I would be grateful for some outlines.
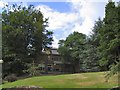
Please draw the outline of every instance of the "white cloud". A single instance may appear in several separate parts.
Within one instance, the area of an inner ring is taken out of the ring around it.
[[[89,35],[89,33],[90,33],[92,28],[94,24],[94,21],[97,17],[98,19],[97,11],[95,7],[94,8],[94,3],[93,2],[89,2],[85,0],[84,1],[82,0],[77,0],[77,2],[74,2],[74,0],[71,0],[72,4],[71,2],[73,10],[78,11],[76,12],[80,14],[78,15],[84,19],[81,25],[79,22],[76,22],[74,28],[72,28],[72,31],[77,31],[81,33],[83,33],[87,35]]]
[[[75,22],[77,19],[78,21],[77,13],[62,13],[52,9],[50,7],[43,5],[39,6],[38,5],[37,9],[41,8],[40,9],[42,13],[43,13],[45,18],[48,18],[49,16],[49,22],[48,20],[49,24],[49,27],[46,29],[52,30],[56,30],[61,29],[65,27],[69,24]]]
[[[6,2],[0,1],[0,8],[2,8],[6,5],[8,5],[8,3]]]
[[[75,31],[77,31],[84,34],[89,35],[93,26],[94,26],[94,22],[93,21],[90,17],[86,17],[83,23],[81,24],[83,25],[81,25],[77,23],[76,23],[74,28],[72,28],[73,33]]]
[[[75,0],[78,2],[76,2],[73,0],[69,0],[68,4],[72,5],[71,6],[71,10],[70,12],[62,13],[45,5],[40,5],[35,8],[39,9],[40,7],[40,9],[46,19],[47,18],[49,17],[49,22],[48,20],[49,25],[48,30],[52,30],[53,32],[59,30],[64,31],[62,35],[59,35],[59,39],[55,34],[53,37],[54,41],[53,43],[53,47],[58,47],[58,42],[60,39],[61,38],[65,38],[66,37],[72,32],[77,31],[81,33],[83,33],[87,35],[89,35],[89,34],[91,30],[94,25],[94,19],[95,21],[98,17],[96,6],[95,7],[93,2],[89,2],[86,0],[82,1],[84,0]]]
[[[54,48],[58,48],[58,44],[59,40],[54,36],[53,35],[53,40],[54,40],[53,44],[52,44]]]
[[[72,31],[70,31],[67,29],[71,26],[70,25],[74,24],[74,22],[77,22],[79,18],[79,17],[78,13],[73,12],[71,13],[63,13],[59,12],[56,10],[52,9],[49,7],[44,5],[41,5],[36,7],[38,10],[40,7],[40,10],[43,14],[45,18],[48,18],[49,16],[48,24],[49,22],[49,27],[46,29],[50,30],[54,31],[53,32],[57,30],[61,30],[61,33],[63,30],[63,35],[62,33],[61,38],[57,38],[57,35],[53,36],[54,42],[53,43],[53,47],[58,47],[58,42],[59,40],[64,38],[67,37],[68,33]]]

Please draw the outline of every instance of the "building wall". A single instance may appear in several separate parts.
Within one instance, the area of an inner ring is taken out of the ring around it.
[[[71,72],[72,68],[73,69],[71,65],[72,64],[64,64],[63,59],[61,55],[57,53],[55,54],[51,54],[53,53],[48,54],[44,52],[41,56],[40,58],[39,56],[40,60],[39,59],[38,63],[41,67],[42,71],[45,71],[46,65],[49,73],[50,71],[53,72],[51,71],[58,72]],[[57,52],[56,50],[55,52]]]
[[[55,71],[62,72],[63,70],[63,66],[62,57],[59,55],[52,55],[42,54],[41,58],[42,59],[38,61],[38,64],[40,64],[44,66],[44,68],[47,64],[48,70],[49,71]]]

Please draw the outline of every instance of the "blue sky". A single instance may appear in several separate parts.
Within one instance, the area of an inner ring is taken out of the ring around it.
[[[68,3],[62,2],[28,2],[28,6],[30,4],[36,5],[34,6],[42,5],[46,5],[50,7],[51,8],[58,10],[60,12],[69,12],[70,10],[70,5]],[[63,8],[62,9],[62,7],[63,7]]]
[[[97,2],[93,0],[93,1],[81,0],[69,0],[69,2],[37,2],[28,0],[30,1],[28,2],[23,2],[23,5],[26,6],[30,5],[30,4],[34,5],[36,9],[40,9],[44,16],[44,18],[48,18],[49,16],[49,27],[47,29],[52,31],[54,32],[53,37],[54,41],[52,46],[57,48],[58,46],[58,42],[60,39],[64,39],[70,34],[75,31],[77,31],[84,34],[89,35],[94,25],[95,19],[96,21],[99,17],[102,18],[104,17],[104,14],[105,6],[107,2],[101,2],[103,1]],[[0,7],[2,7],[4,6],[3,3],[13,4],[13,2],[8,3],[7,1],[0,1]],[[116,0],[118,1],[120,0]],[[78,2],[75,2],[76,1]]]

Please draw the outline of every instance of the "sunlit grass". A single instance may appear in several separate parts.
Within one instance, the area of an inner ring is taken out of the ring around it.
[[[111,77],[109,81],[107,82],[105,82],[105,73],[103,72],[95,72],[91,73],[87,73],[71,74],[58,75],[54,76],[45,76],[33,77],[21,80],[20,80],[10,83],[3,84],[2,88],[3,87],[4,88],[8,88],[18,86],[37,86],[45,88],[111,88],[115,86],[118,86],[118,82],[117,78],[118,80],[117,76],[115,76]]]

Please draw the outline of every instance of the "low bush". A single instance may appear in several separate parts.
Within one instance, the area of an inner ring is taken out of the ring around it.
[[[13,82],[17,80],[17,76],[14,74],[12,74],[7,76],[6,75],[5,80],[9,82]]]

